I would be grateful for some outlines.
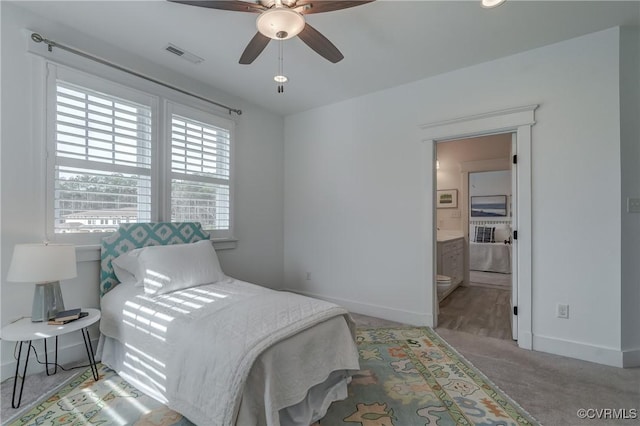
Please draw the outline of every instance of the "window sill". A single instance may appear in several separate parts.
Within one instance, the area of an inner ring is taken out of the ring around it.
[[[100,261],[100,250],[101,246],[98,244],[92,244],[90,245],[76,245],[76,258],[77,262],[81,262]],[[222,250],[235,249],[237,246],[237,239],[231,238],[227,239],[223,239],[211,240],[216,251]]]

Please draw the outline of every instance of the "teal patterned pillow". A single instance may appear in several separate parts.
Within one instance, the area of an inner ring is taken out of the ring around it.
[[[100,296],[101,297],[116,286],[119,282],[116,277],[113,269],[112,260],[124,253],[134,249],[154,245],[163,245],[191,243],[210,238],[209,234],[203,230],[200,223],[194,222],[180,222],[176,223],[166,222],[156,223],[137,223],[121,224],[118,231],[102,239],[101,246]]]

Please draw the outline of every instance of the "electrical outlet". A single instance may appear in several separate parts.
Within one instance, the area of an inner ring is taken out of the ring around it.
[[[569,305],[567,304],[562,304],[558,303],[556,307],[556,314],[558,318],[568,319],[569,317]]]

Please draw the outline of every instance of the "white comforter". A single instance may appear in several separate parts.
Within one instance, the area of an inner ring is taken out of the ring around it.
[[[241,402],[244,407],[251,398],[255,402],[261,395],[243,396],[245,383],[254,362],[265,350],[276,343],[335,317],[348,316],[344,309],[330,303],[290,293],[278,292],[241,281],[229,279],[223,282],[195,287],[151,298],[129,285],[116,287],[102,299],[101,331],[105,336],[115,338],[126,345],[127,353],[121,365],[130,367],[132,376],[144,379],[145,391],[186,416],[197,425],[231,425],[235,423]],[[268,381],[268,376],[287,374],[290,378],[270,385],[274,400],[265,405],[266,424],[278,424],[278,410],[301,401],[311,387],[326,380],[330,373],[337,370],[358,370],[358,355],[353,340],[353,325],[344,323],[341,331],[331,330],[331,341],[322,342],[327,346],[335,346],[334,356],[302,354],[313,366],[299,378],[296,370],[282,372],[262,371],[258,383]],[[119,371],[126,379],[127,371]]]
[[[473,242],[469,244],[470,270],[504,273],[511,273],[511,245],[502,243],[477,243]]]

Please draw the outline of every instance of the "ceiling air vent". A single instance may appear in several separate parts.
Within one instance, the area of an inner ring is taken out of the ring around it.
[[[186,60],[192,63],[196,64],[200,63],[204,61],[204,59],[179,47],[169,43],[165,48],[165,50]]]

